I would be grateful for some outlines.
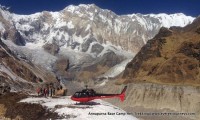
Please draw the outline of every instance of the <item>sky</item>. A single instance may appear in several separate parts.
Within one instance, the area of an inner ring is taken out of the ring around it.
[[[108,9],[114,12],[119,15],[122,15],[136,13],[146,14],[155,13],[153,14],[162,13],[172,14],[175,13],[183,13],[191,16],[196,17],[200,15],[200,0],[0,0],[0,4],[10,8],[10,11],[19,14],[31,14],[36,12],[47,11],[58,11],[63,9],[67,6],[69,5],[90,4],[94,4],[104,9]]]

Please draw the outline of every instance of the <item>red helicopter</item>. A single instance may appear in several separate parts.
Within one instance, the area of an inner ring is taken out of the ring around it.
[[[122,94],[105,94],[97,93],[92,89],[87,89],[87,85],[85,90],[84,88],[82,91],[77,92],[72,96],[71,97],[72,100],[80,102],[88,102],[95,99],[111,98],[116,97],[120,98],[121,102],[123,102],[125,97],[125,92],[127,88],[127,86],[125,86],[121,93]]]

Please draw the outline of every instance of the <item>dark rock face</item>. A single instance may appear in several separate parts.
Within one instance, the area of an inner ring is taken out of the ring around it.
[[[71,44],[71,48],[74,49],[79,46],[80,46],[80,43],[76,42],[74,42]]]
[[[107,53],[102,56],[103,57],[97,58],[98,61],[88,66],[83,68],[82,70],[85,71],[89,71],[94,72],[98,69],[97,68],[98,65],[108,67],[108,68],[112,67],[121,62],[125,59],[124,58],[120,56],[118,56],[112,51],[111,51]]]
[[[196,31],[199,35],[200,33],[200,27],[199,28],[198,27]]]
[[[62,57],[60,58],[55,62],[54,67],[54,72],[59,76],[67,76],[67,72],[69,68],[69,64],[70,64],[68,59],[63,57],[62,59]]]
[[[196,43],[188,42],[184,42],[181,47],[179,51],[179,53],[182,53],[189,57],[193,57],[200,61],[200,42]]]
[[[26,44],[25,40],[17,30],[8,30],[10,31],[5,31],[2,36],[6,41],[6,39],[10,39],[14,42],[12,43],[15,43],[16,45],[23,46]]]
[[[25,41],[24,39],[18,31],[17,30],[14,34],[13,38],[13,42],[17,45],[22,46],[24,46],[26,42]]]
[[[0,56],[1,58],[6,57],[7,54],[3,52],[0,52]]]
[[[7,79],[3,76],[0,76],[0,82],[1,80],[0,85],[0,95],[8,93],[10,93],[11,88],[9,84],[6,84],[5,79]]]
[[[105,48],[101,45],[99,44],[95,44],[92,46],[91,53],[95,53],[97,56],[100,52],[101,54],[101,51]]]
[[[121,56],[116,55],[113,51],[111,51],[107,53],[103,55],[103,56],[100,60],[99,64],[103,65],[104,66],[112,67],[117,64],[124,60],[125,59]]]
[[[39,32],[43,26],[43,22],[42,24],[43,21],[42,20],[39,20],[31,22],[31,24],[29,25],[33,26],[34,30],[34,31]]]
[[[45,50],[49,53],[53,55],[56,55],[59,51],[59,46],[55,43],[53,43],[51,44],[48,43],[43,46],[44,50]]]
[[[7,39],[8,37],[8,33],[9,32],[5,31],[2,36],[4,38],[2,39]]]
[[[182,31],[182,27],[174,26],[173,26],[169,28],[169,30],[174,31]]]
[[[82,52],[86,52],[88,49],[91,43],[97,41],[95,38],[91,38],[87,39],[81,46],[82,50]]]

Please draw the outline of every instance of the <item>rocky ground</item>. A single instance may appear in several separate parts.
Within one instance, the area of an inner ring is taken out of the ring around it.
[[[199,105],[200,99],[199,93],[200,91],[199,87],[185,86],[166,85],[162,84],[144,83],[129,83],[128,86],[126,93],[126,98],[124,102],[120,102],[120,100],[118,99],[107,99],[105,100],[125,110],[126,111],[131,113],[136,117],[143,120],[195,120],[199,120],[200,116],[199,109],[200,109]],[[96,91],[104,93],[120,93],[120,92],[123,87],[123,85],[113,85],[114,79],[113,81],[109,81],[106,85],[96,89]],[[156,115],[152,113],[195,113],[192,115]],[[140,114],[135,114],[138,113],[145,113],[142,115]],[[149,115],[144,115],[145,114],[151,114]]]
[[[23,120],[41,120],[52,119],[56,119],[60,118],[57,113],[53,113],[45,109],[42,105],[36,104],[24,103],[20,103],[19,101],[29,96],[25,95],[27,94],[21,93],[7,93],[9,94],[1,95],[0,98],[0,119]]]
[[[95,100],[87,103],[81,104],[71,100],[70,96],[56,97],[40,97],[32,95],[28,95],[23,93],[7,93],[9,94],[1,95],[0,98],[0,119],[7,120],[46,120],[50,119],[53,120],[57,119],[62,120],[112,120],[138,120],[138,119],[128,114],[123,110],[107,102],[100,100]]]

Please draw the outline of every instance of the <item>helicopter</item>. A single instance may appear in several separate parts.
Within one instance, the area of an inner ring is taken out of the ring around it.
[[[125,92],[127,88],[127,87],[126,85],[120,94],[109,94],[95,93],[97,92],[92,89],[88,89],[86,85],[86,89],[84,89],[81,91],[75,92],[75,93],[72,97],[71,95],[71,99],[74,101],[83,102],[88,102],[92,100],[97,99],[109,98],[118,97],[121,101],[122,102],[124,101],[125,97]]]

